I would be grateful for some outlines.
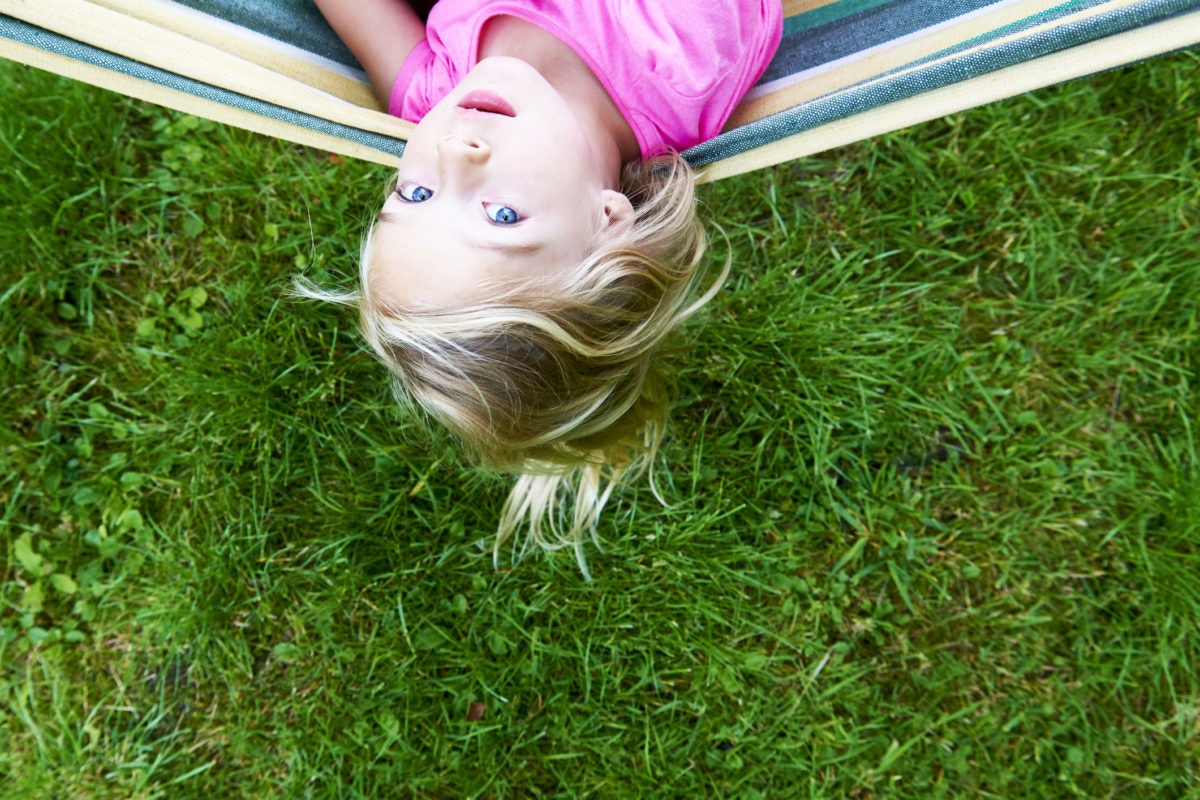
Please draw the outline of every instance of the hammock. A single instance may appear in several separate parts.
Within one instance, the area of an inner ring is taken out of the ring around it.
[[[719,136],[683,154],[711,180],[798,158],[1055,83],[1200,44],[1200,0],[784,0],[784,38],[777,56]],[[360,68],[308,0],[0,0],[0,55],[131,96],[301,144],[385,164],[396,164],[412,125],[381,112]]]

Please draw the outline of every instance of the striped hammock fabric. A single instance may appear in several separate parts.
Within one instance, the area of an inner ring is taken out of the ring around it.
[[[784,0],[784,38],[777,56],[721,135],[684,153],[707,179],[715,179],[805,156],[1037,88],[1200,44],[1200,0]],[[0,55],[145,100],[287,140],[385,164],[397,163],[411,125],[381,112],[359,66],[322,19],[311,0],[0,0]]]

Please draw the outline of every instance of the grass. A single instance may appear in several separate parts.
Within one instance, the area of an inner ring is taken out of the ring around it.
[[[447,438],[395,409],[344,312],[286,298],[299,269],[332,283],[350,280],[362,221],[378,201],[386,171],[157,109],[8,63],[1,65],[0,374],[0,498],[5,560],[0,576],[0,769],[7,798],[772,797],[1200,797],[1200,556],[1200,388],[1200,200],[1196,54],[1184,54],[998,104],[703,189],[704,205],[730,238],[735,274],[678,360],[679,403],[659,474],[670,508],[639,486],[624,492],[602,522],[603,551],[588,554],[595,580],[583,581],[569,553],[535,555],[493,571],[488,544],[508,482],[464,467]]]

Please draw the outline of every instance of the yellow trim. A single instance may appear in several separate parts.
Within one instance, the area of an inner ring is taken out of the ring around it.
[[[785,19],[791,17],[839,2],[839,0],[782,0],[783,14]]]

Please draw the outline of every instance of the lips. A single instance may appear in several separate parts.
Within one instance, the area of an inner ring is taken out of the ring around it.
[[[512,106],[500,96],[492,92],[477,90],[469,93],[459,102],[458,107],[465,110],[499,115],[509,117],[515,117],[516,113]]]

